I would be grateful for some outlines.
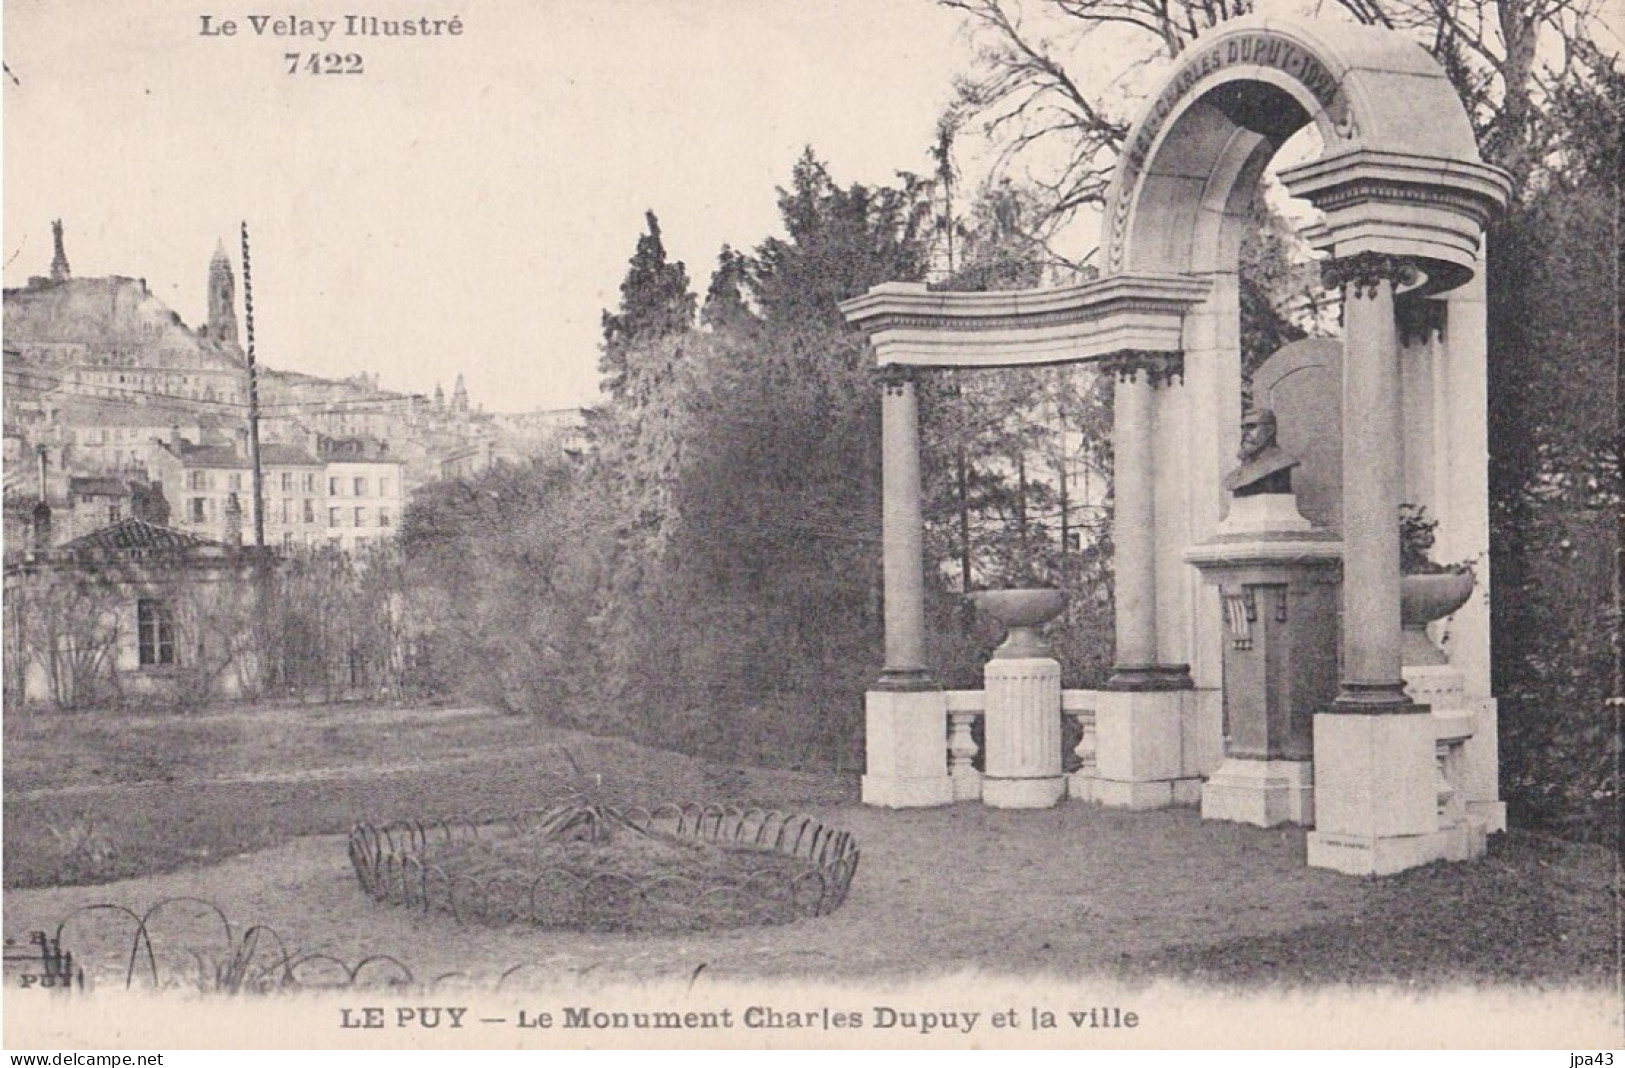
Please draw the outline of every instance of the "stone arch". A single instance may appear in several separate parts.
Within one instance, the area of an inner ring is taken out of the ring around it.
[[[1192,43],[1130,132],[1116,171],[1102,235],[1105,278],[1174,277],[1204,283],[1201,296],[1182,311],[1178,386],[1160,389],[1154,376],[1120,376],[1116,450],[1120,457],[1119,482],[1125,527],[1117,541],[1119,582],[1136,608],[1118,630],[1119,664],[1155,668],[1141,674],[1142,685],[1164,685],[1186,665],[1198,691],[1218,688],[1222,648],[1209,591],[1184,562],[1184,551],[1210,534],[1229,506],[1220,484],[1239,440],[1239,253],[1248,201],[1266,167],[1289,138],[1312,123],[1323,141],[1319,157],[1281,172],[1288,190],[1320,207],[1325,220],[1305,234],[1316,249],[1370,273],[1395,272],[1390,293],[1417,301],[1474,282],[1483,227],[1508,192],[1505,176],[1480,161],[1468,116],[1443,70],[1425,50],[1402,35],[1377,28],[1252,16],[1227,22]],[[1416,421],[1460,426],[1460,418]]]
[[[886,668],[870,693],[865,801],[889,805],[937,804],[953,796],[941,754],[948,698],[935,686],[924,651],[916,373],[920,370],[1097,360],[1116,380],[1114,419],[1116,670],[1108,693],[1091,697],[1099,743],[1089,796],[1109,804],[1148,808],[1194,798],[1225,760],[1222,709],[1225,611],[1193,565],[1236,532],[1219,533],[1229,502],[1223,475],[1234,465],[1240,425],[1239,252],[1245,206],[1265,168],[1291,135],[1313,122],[1323,141],[1320,157],[1279,172],[1286,189],[1319,209],[1323,218],[1305,232],[1343,303],[1341,547],[1343,572],[1337,710],[1324,766],[1316,723],[1315,781],[1337,799],[1311,843],[1311,862],[1354,871],[1383,871],[1470,849],[1459,821],[1446,826],[1437,806],[1434,724],[1415,713],[1401,670],[1397,503],[1427,501],[1457,556],[1471,555],[1487,537],[1484,297],[1479,255],[1485,224],[1510,193],[1506,174],[1480,161],[1469,121],[1444,72],[1422,48],[1392,30],[1248,17],[1227,22],[1194,41],[1130,132],[1107,203],[1102,277],[1072,286],[1004,293],[935,293],[923,285],[887,283],[841,305],[847,320],[866,329],[886,382],[882,406]],[[1450,662],[1465,686],[1434,690],[1477,718],[1461,731],[1463,802],[1479,829],[1505,826],[1496,793],[1494,703],[1489,695],[1487,591],[1456,617]],[[1405,796],[1371,796],[1379,777],[1358,761],[1386,746],[1381,761],[1416,786]],[[1300,549],[1275,543],[1263,555]]]
[[[1371,27],[1250,17],[1229,21],[1193,43],[1131,131],[1114,178],[1103,241],[1107,273],[1200,273],[1220,265],[1208,246],[1194,241],[1170,249],[1167,234],[1189,235],[1212,230],[1211,220],[1196,216],[1225,216],[1238,189],[1245,191],[1285,140],[1312,121],[1324,145],[1321,161],[1390,163],[1389,173],[1364,176],[1401,186],[1439,185],[1461,220],[1430,220],[1439,233],[1398,235],[1392,226],[1375,228],[1398,240],[1402,253],[1471,270],[1478,231],[1496,201],[1504,198],[1504,179],[1480,161],[1468,116],[1442,68],[1419,45],[1395,33]]]

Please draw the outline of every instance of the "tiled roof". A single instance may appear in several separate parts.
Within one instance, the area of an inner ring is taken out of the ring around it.
[[[276,465],[281,466],[307,466],[318,467],[322,466],[321,462],[299,447],[280,443],[262,443],[260,447],[262,466]]]
[[[185,427],[207,425],[203,420],[214,416],[200,417],[181,411],[156,406],[151,407],[109,404],[72,404],[63,406],[59,414],[60,420],[69,425],[89,427],[113,426],[152,429],[154,436],[167,437],[171,426]]]
[[[247,459],[237,455],[236,451],[229,446],[204,446],[184,445],[179,452],[179,458],[186,468],[234,468],[247,469],[249,465]]]
[[[179,457],[186,468],[224,468],[246,470],[250,467],[249,460],[230,445],[186,445],[181,449]],[[261,467],[278,466],[295,466],[322,467],[321,463],[300,447],[278,443],[262,443],[260,451]]]
[[[99,529],[65,543],[61,548],[62,553],[74,555],[85,553],[115,553],[136,550],[170,550],[200,548],[226,548],[222,543],[132,517]]]
[[[121,479],[105,476],[76,476],[70,478],[70,494],[86,496],[130,496],[130,486]]]

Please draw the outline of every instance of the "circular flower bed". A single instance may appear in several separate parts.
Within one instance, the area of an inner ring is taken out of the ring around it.
[[[782,923],[832,912],[844,902],[860,853],[851,836],[806,817],[756,809],[667,805],[651,810],[576,803],[507,816],[355,825],[349,837],[349,854],[362,888],[378,900],[419,910],[448,912],[461,921],[489,924],[526,923],[552,928],[673,932]]]

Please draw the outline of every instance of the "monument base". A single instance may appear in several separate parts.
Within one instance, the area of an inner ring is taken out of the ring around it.
[[[1107,807],[1143,810],[1198,804],[1200,797],[1201,779],[1189,778],[1148,781],[1123,781],[1097,777],[1079,782],[1075,776],[1071,796],[1086,799]]]
[[[1454,826],[1424,835],[1383,837],[1314,831],[1307,836],[1307,859],[1309,866],[1328,869],[1354,875],[1389,875],[1430,863],[1441,861],[1455,862],[1476,859],[1484,855],[1487,847],[1487,829],[1477,821],[1469,820]]]
[[[1311,532],[1316,528],[1298,511],[1296,494],[1288,493],[1257,494],[1232,498],[1227,516],[1217,527],[1216,534],[1221,537],[1236,537],[1265,534],[1274,535]]]
[[[1067,793],[1067,779],[1063,776],[1024,779],[984,777],[981,784],[981,800],[986,806],[1009,809],[1033,809],[1054,807]]]
[[[1227,758],[1218,771],[1203,785],[1201,793],[1201,814],[1203,819],[1244,823],[1262,827],[1271,827],[1287,823],[1306,826],[1314,823],[1313,769],[1310,761],[1268,760]]]
[[[1185,714],[1195,698],[1191,689],[1138,691],[1105,691],[1100,696],[1095,719],[1096,755],[1095,778],[1090,786],[1091,800],[1111,808],[1148,809],[1195,803],[1199,796],[1199,780],[1185,767]]]
[[[866,696],[866,772],[862,780],[862,800],[865,804],[891,808],[927,807],[951,804],[954,799],[954,785],[947,768],[946,732],[947,696],[940,690],[908,691],[870,690]]]

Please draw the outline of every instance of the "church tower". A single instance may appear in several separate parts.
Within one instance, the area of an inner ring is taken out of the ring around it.
[[[468,397],[463,377],[460,373],[456,380],[451,405],[454,414],[467,414],[469,405]]]
[[[58,219],[52,221],[52,226],[54,245],[54,253],[51,268],[51,279],[56,282],[62,282],[69,279],[71,272],[65,253],[62,221]]]
[[[208,313],[207,332],[209,337],[232,348],[240,347],[238,324],[235,309],[235,285],[233,272],[223,242],[219,242],[209,267],[208,282]]]

